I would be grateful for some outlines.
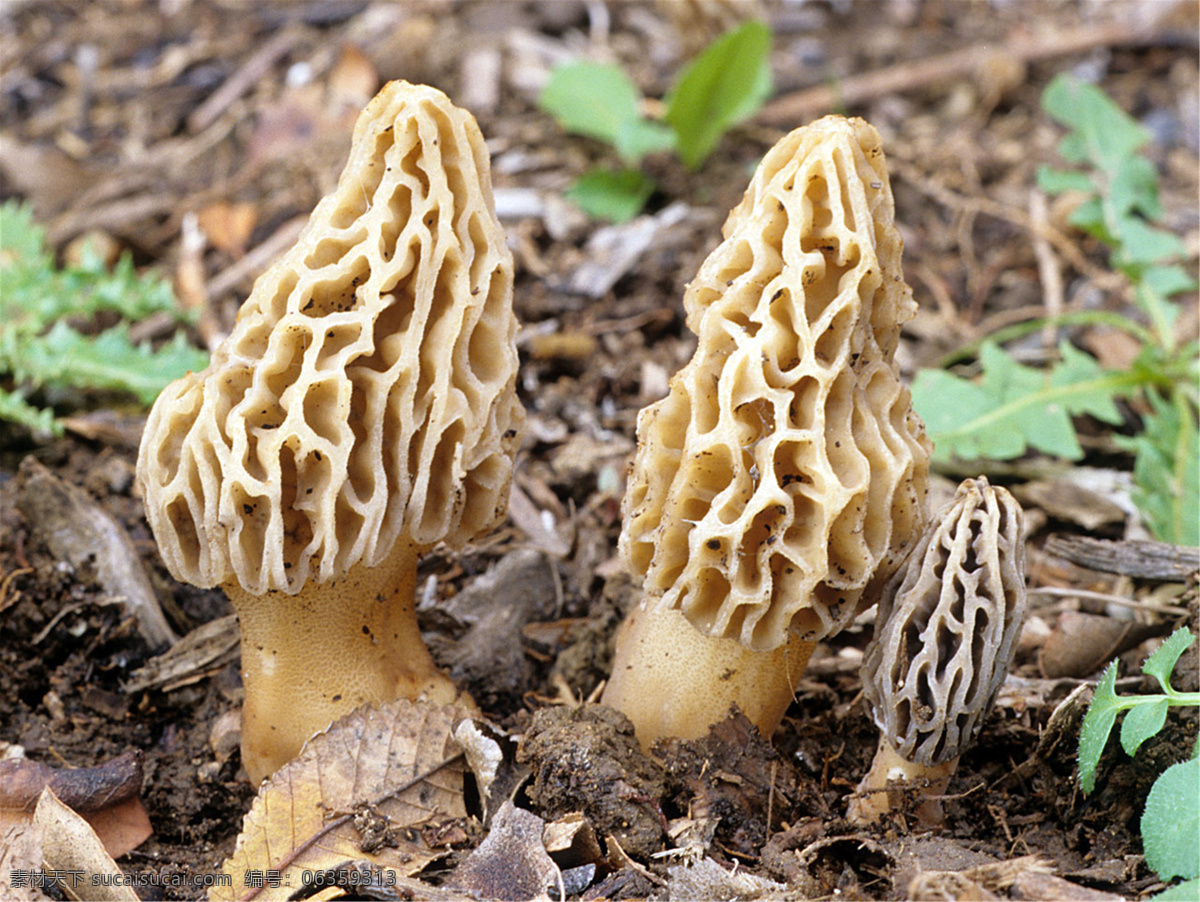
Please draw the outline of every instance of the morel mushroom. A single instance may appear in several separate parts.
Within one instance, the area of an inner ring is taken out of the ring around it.
[[[242,762],[256,783],[295,755],[310,736],[360,704],[404,697],[450,701],[458,694],[452,682],[437,669],[418,632],[414,603],[417,555],[440,541],[457,546],[491,527],[505,512],[523,410],[515,394],[516,359],[511,257],[494,210],[487,150],[474,118],[433,88],[393,81],[370,102],[355,126],[351,154],[334,192],[319,202],[296,245],[259,278],[231,333],[205,370],[167,386],[150,412],[137,465],[147,513],[166,565],[176,578],[202,587],[223,586],[240,617],[245,695]]]
[[[951,505],[932,522],[907,561],[885,586],[877,612],[874,635],[862,663],[863,691],[881,735],[877,754],[850,807],[849,818],[860,823],[876,822],[887,812],[900,809],[905,790],[918,795],[917,818],[928,827],[942,821],[940,800],[963,752],[975,741],[1010,668],[1026,610],[1022,510],[1011,494],[982,477],[962,482]]]
[[[620,629],[612,675],[602,699],[630,716],[644,746],[665,735],[691,738],[702,735],[736,703],[766,736],[779,726],[815,642],[841,630],[864,604],[867,588],[889,577],[924,528],[929,445],[894,360],[901,325],[916,312],[901,270],[902,247],[880,137],[869,123],[833,116],[791,132],[770,149],[723,228],[724,240],[708,257],[684,296],[688,326],[699,336],[695,356],[671,381],[668,396],[642,411],[637,422],[639,446],[625,496],[620,550],[632,571],[644,577],[645,598]]]

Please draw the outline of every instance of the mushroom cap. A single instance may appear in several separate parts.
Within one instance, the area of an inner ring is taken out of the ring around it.
[[[639,447],[623,502],[622,555],[660,606],[680,610],[699,631],[714,637],[736,638],[751,650],[768,651],[786,643],[790,631],[809,641],[840,631],[858,612],[868,585],[891,574],[924,526],[930,446],[894,360],[901,326],[917,309],[901,271],[902,246],[879,134],[863,120],[831,116],[789,133],[768,152],[723,229],[724,240],[708,257],[684,296],[688,326],[699,335],[695,356],[671,381],[668,396],[644,409],[638,419]]]
[[[505,511],[523,410],[514,392],[517,363],[512,295],[513,263],[493,207],[488,153],[475,120],[434,88],[391,81],[367,106],[356,123],[350,155],[334,192],[319,202],[296,244],[258,279],[232,333],[215,352],[208,368],[168,385],[153,406],[141,444],[137,469],[147,513],[166,565],[178,579],[204,587],[235,582],[248,593],[298,592],[310,578],[324,584],[361,562],[373,567],[384,558],[401,535],[419,547],[461,543],[490,527]]]
[[[883,590],[875,622],[875,633],[862,663],[863,690],[879,728],[902,757],[927,767],[956,758],[975,740],[1008,673],[1025,614],[1026,598],[1022,509],[1010,493],[982,478],[964,480],[951,504],[931,522],[906,563],[893,576]]]

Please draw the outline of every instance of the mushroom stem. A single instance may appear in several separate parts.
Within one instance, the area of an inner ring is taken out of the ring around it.
[[[904,799],[906,793],[919,801],[912,809],[922,827],[931,828],[941,825],[944,819],[940,797],[944,794],[958,763],[958,756],[941,764],[926,766],[907,760],[894,748],[885,735],[881,734],[878,747],[870,769],[860,783],[848,809],[847,818],[851,823],[863,825],[877,822],[890,812],[907,810]]]
[[[452,681],[438,669],[420,636],[415,609],[417,547],[401,538],[387,558],[375,567],[355,566],[343,577],[323,584],[309,581],[294,597],[274,590],[270,600],[245,592],[235,580],[223,586],[237,612],[241,630],[242,673],[245,690],[242,730],[242,759],[253,784],[257,784],[300,752],[306,740],[364,703],[423,696],[438,704],[450,703],[460,696]]]
[[[623,712],[633,722],[640,744],[647,749],[665,735],[691,740],[706,735],[710,727],[727,716],[734,703],[765,737],[772,736],[786,712],[815,643],[790,637],[786,645],[769,652],[750,651],[734,639],[706,637],[694,629],[676,609],[654,610],[645,599],[629,614],[618,633],[611,677],[603,693],[602,702]]]

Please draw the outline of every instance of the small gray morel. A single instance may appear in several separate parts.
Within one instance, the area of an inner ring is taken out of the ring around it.
[[[941,797],[963,753],[976,739],[1009,670],[1026,610],[1023,510],[1004,488],[992,487],[983,476],[962,482],[951,505],[933,519],[907,561],[884,587],[875,622],[875,633],[862,663],[863,691],[881,735],[877,754],[849,807],[848,818],[858,824],[874,823],[890,812],[900,810],[906,791],[922,799],[914,811],[923,827],[942,823]]]

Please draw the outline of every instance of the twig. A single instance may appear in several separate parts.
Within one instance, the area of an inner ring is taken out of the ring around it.
[[[756,118],[761,122],[781,126],[799,123],[836,108],[858,105],[877,97],[911,91],[937,84],[951,84],[970,77],[998,55],[1023,64],[1082,53],[1098,47],[1154,43],[1162,37],[1158,27],[1172,11],[1176,4],[1164,4],[1151,25],[1138,28],[1124,22],[1112,22],[1080,27],[1072,31],[1034,36],[1023,30],[1015,31],[999,48],[990,49],[973,46],[919,60],[903,62],[874,71],[784,95],[765,105]]]
[[[208,294],[210,298],[218,298],[235,287],[244,279],[256,276],[275,258],[294,244],[308,219],[304,214],[290,219],[282,225],[268,238],[247,253],[239,260],[215,275],[208,283]]]
[[[1044,193],[1036,187],[1030,191],[1029,209],[1031,240],[1043,293],[1043,297],[1047,317],[1055,317],[1062,313],[1064,306],[1064,289],[1062,272],[1058,259],[1045,235],[1049,227],[1048,207]],[[1057,329],[1053,322],[1047,322],[1042,331],[1043,345],[1049,353],[1055,347]]]
[[[1022,229],[1032,231],[1036,228],[1026,211],[983,197],[970,197],[964,196],[931,181],[914,165],[894,154],[889,157],[889,167],[896,176],[903,179],[919,191],[952,210],[978,212],[1010,223]],[[1041,234],[1071,265],[1074,269],[1105,290],[1113,290],[1127,284],[1127,280],[1119,274],[1099,267],[1087,259],[1071,239],[1047,223],[1041,230]]]
[[[1101,592],[1065,587],[1037,587],[1028,589],[1027,594],[1044,596],[1093,600],[1139,610],[1149,611],[1171,616],[1182,616],[1188,613],[1186,608],[1136,600]]]
[[[299,42],[300,32],[292,29],[284,29],[279,32],[257,51],[196,109],[187,118],[187,130],[193,134],[201,132],[218,119],[223,112],[256,82],[265,76],[275,62],[289,52]]]

